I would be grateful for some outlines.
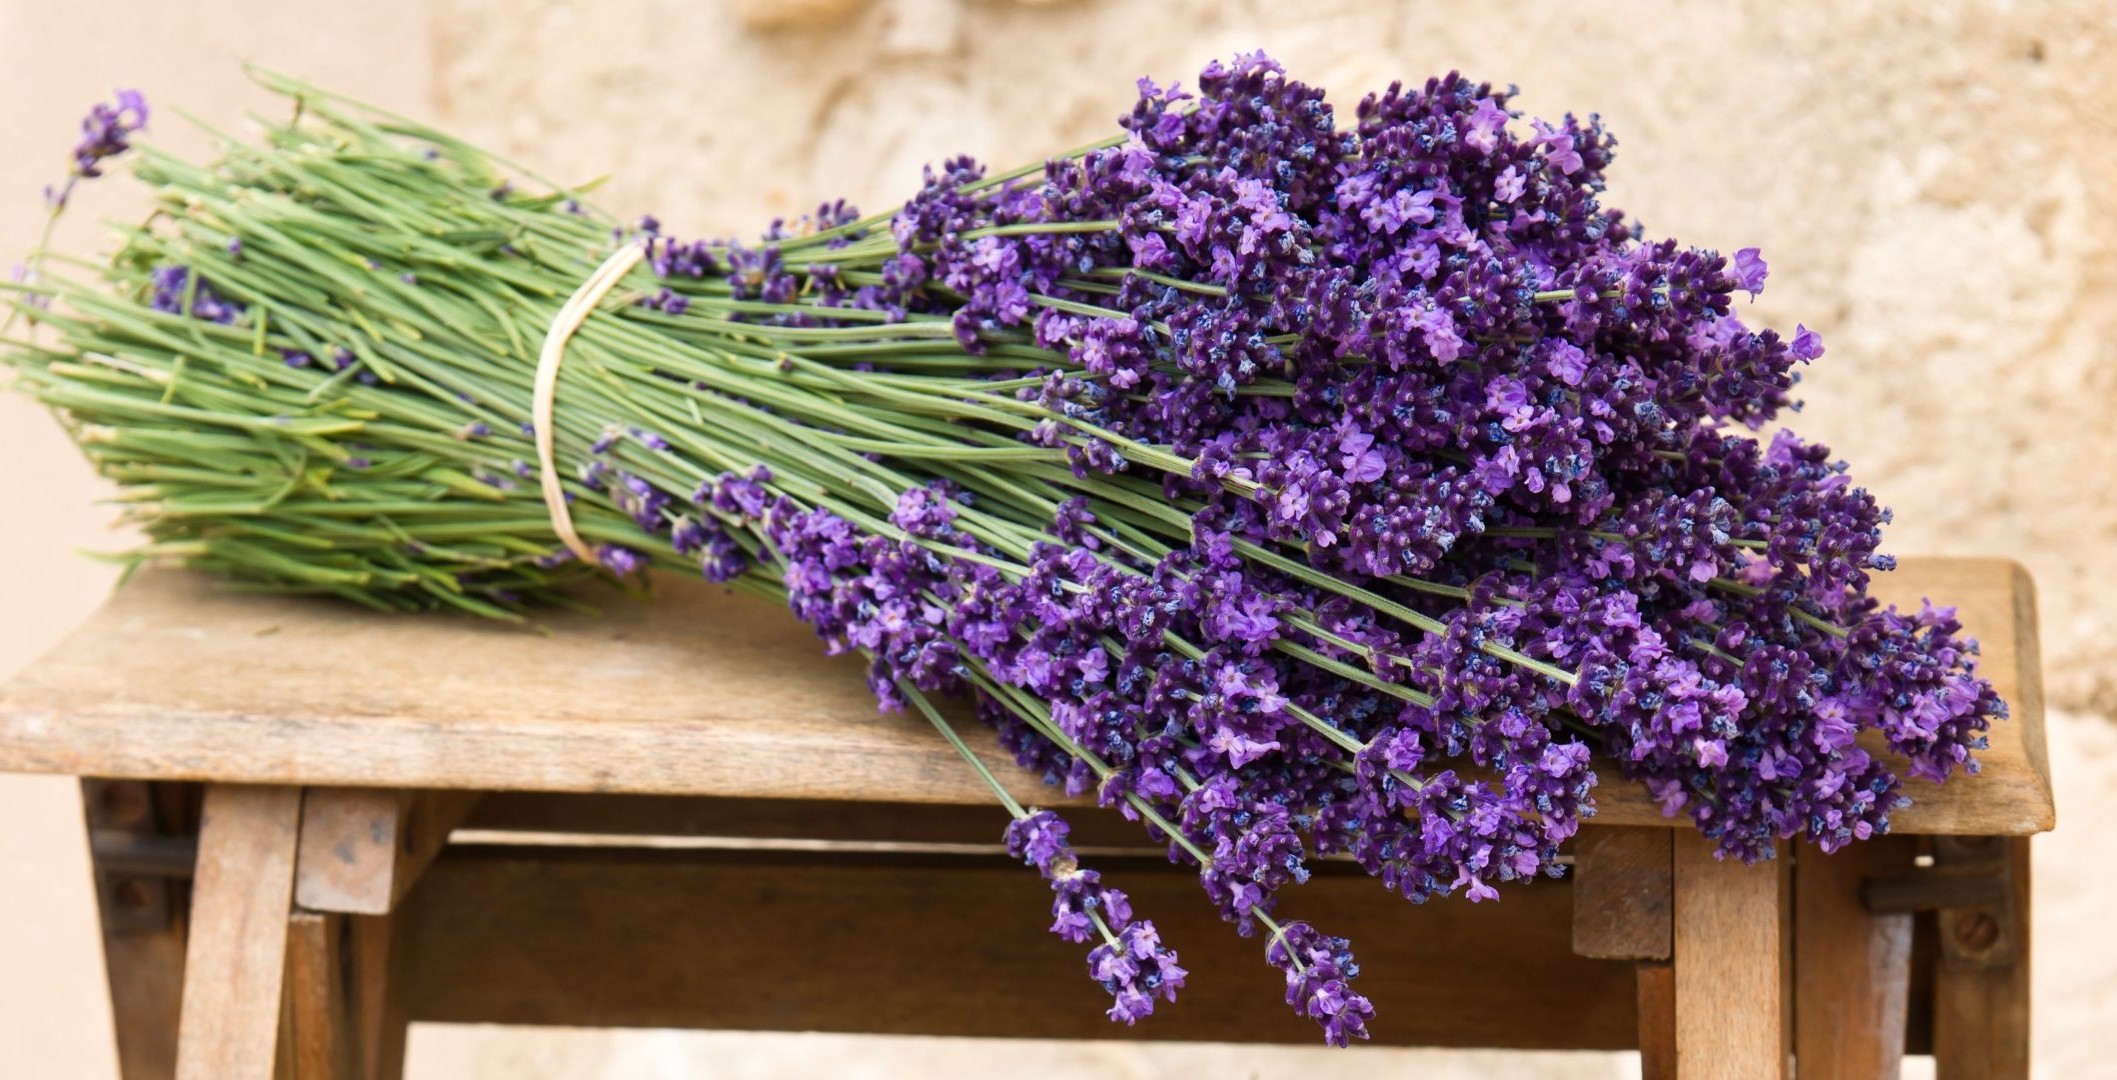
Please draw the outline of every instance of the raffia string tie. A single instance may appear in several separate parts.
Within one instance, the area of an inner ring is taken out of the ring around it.
[[[645,257],[647,250],[645,241],[627,244],[615,251],[588,277],[557,313],[543,340],[534,381],[532,416],[534,441],[540,469],[541,492],[555,533],[568,549],[589,566],[600,563],[593,549],[576,532],[554,460],[555,436],[553,414],[557,378],[568,341],[607,294]]]

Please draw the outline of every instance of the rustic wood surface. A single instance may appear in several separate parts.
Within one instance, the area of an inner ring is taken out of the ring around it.
[[[352,1011],[363,1080],[400,1080],[403,1074],[409,1021],[407,998],[400,975],[406,923],[396,917],[350,915],[346,960],[348,970],[349,1006]]]
[[[267,1080],[275,1074],[301,794],[296,788],[219,785],[206,790],[186,958],[178,1051],[178,1080]]]
[[[292,1064],[290,1080],[354,1080],[358,1075],[356,1034],[351,1027],[353,1012],[347,999],[347,975],[342,944],[347,928],[342,914],[296,910],[289,918],[285,983],[287,1021],[281,1039],[289,1048]]]
[[[1777,859],[1753,865],[1715,858],[1712,842],[1686,829],[1673,837],[1675,903],[1673,968],[1678,1075],[1686,1079],[1743,1080],[1787,1077],[1792,1053],[1791,941],[1788,861],[1783,850]]]
[[[998,851],[1008,815],[996,802],[984,806],[793,799],[727,799],[714,797],[520,792],[493,793],[482,798],[461,827],[473,834],[485,832],[568,834],[579,837],[733,838],[741,840],[916,845],[974,845]],[[1077,813],[1068,816],[1073,846],[1095,849],[1123,848],[1160,851],[1165,847],[1149,839],[1144,826],[1115,814]]]
[[[1642,1080],[1677,1080],[1677,1043],[1675,1021],[1675,975],[1670,961],[1639,961],[1635,966],[1637,1008],[1639,1013],[1638,1036]]]
[[[1969,838],[1934,840],[1936,861],[1943,865],[1964,861],[1992,865],[2007,885],[2004,900],[1986,907],[1945,909],[1936,914],[1939,950],[1934,987],[1933,1048],[1939,1080],[1973,1080],[2026,1078],[2030,1067],[2031,976],[2031,897],[2030,842],[2025,838]]]
[[[794,852],[631,851],[452,844],[406,899],[403,979],[413,1020],[1026,1037],[1175,1039],[1316,1044],[1316,1025],[1283,1006],[1284,978],[1264,962],[1264,939],[1239,937],[1204,901],[1195,874],[1155,856],[1090,860],[1157,927],[1191,974],[1181,996],[1134,1029],[1114,1028],[1104,1014],[1110,998],[1086,975],[1084,949],[1049,935],[1049,884],[1004,856],[837,854],[827,861]],[[1630,1048],[1637,1037],[1633,964],[1576,957],[1570,950],[1568,881],[1544,879],[1509,891],[1503,903],[1409,903],[1349,866],[1322,867],[1280,913],[1352,939],[1363,968],[1357,987],[1376,1002],[1376,1044],[1606,1049]]]
[[[1573,950],[1580,955],[1604,959],[1668,960],[1672,946],[1672,830],[1591,826],[1583,829],[1574,843],[1575,900],[1572,916]]]
[[[1873,914],[1861,903],[1862,880],[1903,874],[1912,867],[1918,841],[1908,836],[1889,836],[1858,844],[1826,857],[1808,847],[1797,851],[1793,868],[1795,1020],[1796,1052],[1803,1080],[1862,1080],[1899,1075],[1906,1042],[1914,916],[1908,913]]]
[[[920,717],[878,714],[853,659],[826,659],[811,633],[778,608],[699,583],[664,580],[651,604],[601,593],[602,616],[552,612],[536,630],[446,616],[390,616],[331,602],[229,593],[197,574],[145,571],[56,650],[0,689],[0,770],[251,783],[504,790],[592,791],[979,804],[991,796]],[[1923,595],[1954,604],[1985,645],[1984,669],[2013,706],[2014,721],[1997,725],[1982,777],[1941,787],[1909,781],[1913,804],[1895,818],[1898,832],[2028,834],[2053,825],[2037,672],[2033,594],[2024,571],[2003,559],[1915,559],[1877,581],[1880,596],[1914,605]],[[1609,776],[1598,790],[1598,824],[1670,824],[1636,785]],[[1020,798],[1063,803],[1026,773],[1002,769]],[[1005,762],[989,734],[966,718],[965,731],[989,760]]]

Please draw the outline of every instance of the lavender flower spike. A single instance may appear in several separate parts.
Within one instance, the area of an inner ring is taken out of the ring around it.
[[[129,150],[131,136],[147,125],[148,109],[143,97],[138,90],[117,90],[115,104],[100,102],[95,104],[81,122],[82,137],[72,151],[73,168],[66,182],[60,188],[46,188],[47,200],[54,211],[64,207],[74,186],[80,180],[102,176],[101,163]]]
[[[1050,882],[1054,895],[1052,933],[1077,945],[1100,935],[1105,940],[1088,953],[1089,973],[1114,997],[1107,1015],[1130,1025],[1152,1013],[1156,999],[1173,1002],[1187,975],[1174,951],[1163,945],[1151,921],[1133,919],[1129,900],[1122,891],[1102,885],[1098,872],[1081,868],[1068,840],[1070,827],[1051,810],[1033,810],[1009,823],[1004,839],[1010,854],[1039,869]]]
[[[1367,1039],[1366,1022],[1375,1014],[1371,1001],[1348,987],[1359,971],[1346,938],[1325,936],[1304,921],[1292,921],[1277,929],[1266,949],[1267,962],[1285,972],[1288,1004],[1321,1024],[1328,1044],[1345,1048],[1353,1039]]]

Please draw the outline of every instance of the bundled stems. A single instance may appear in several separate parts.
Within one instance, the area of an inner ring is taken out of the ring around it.
[[[837,202],[753,240],[684,241],[424,126],[270,74],[294,115],[198,164],[142,146],[134,170],[158,206],[106,265],[40,251],[10,299],[15,386],[51,406],[149,539],[133,558],[182,560],[251,587],[326,594],[388,609],[453,608],[504,619],[575,599],[584,580],[692,573],[789,608],[833,651],[863,655],[879,703],[923,714],[1009,811],[1008,848],[1051,882],[1055,933],[1084,945],[1116,1019],[1137,1022],[1184,984],[1174,950],[1071,850],[1062,819],[1021,804],[934,701],[966,697],[1020,766],[1143,822],[1288,981],[1288,1002],[1340,1044],[1366,1034],[1348,943],[1274,914],[1316,856],[1346,857],[1405,897],[1497,897],[1501,886],[1554,874],[1602,776],[1638,783],[1737,858],[1761,858],[1795,836],[1831,849],[1885,831],[1910,776],[1936,781],[1970,768],[2000,704],[1946,608],[1899,613],[1866,597],[1886,512],[1818,445],[1743,433],[1776,417],[1821,339],[1748,328],[1732,305],[1764,285],[1764,260],[1652,241],[1598,199],[1612,144],[1596,123],[1525,121],[1491,88],[1454,76],[1372,95],[1342,119],[1317,91],[1257,54],[1207,68],[1193,91],[1147,83],[1118,136],[1006,173],[950,160],[901,206],[865,217]],[[567,341],[551,430],[564,498],[596,566],[560,546],[541,496],[530,405],[536,354],[565,299],[621,244],[648,253]],[[132,146],[147,112],[136,96],[91,114],[65,192]]]

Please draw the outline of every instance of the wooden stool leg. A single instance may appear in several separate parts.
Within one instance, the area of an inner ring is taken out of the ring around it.
[[[364,1080],[402,1080],[409,1023],[406,1000],[396,976],[401,968],[403,921],[392,917],[348,916],[351,929],[350,954],[350,983],[354,1004]]]
[[[1889,1078],[1900,1074],[1909,997],[1913,918],[1910,913],[1871,914],[1863,904],[1859,889],[1865,879],[1899,877],[1913,869],[1916,839],[1892,836],[1856,843],[1830,856],[1812,847],[1801,847],[1792,870],[1795,905],[1796,1056],[1802,1078]]]
[[[350,931],[345,916],[296,910],[289,919],[286,966],[286,997],[288,1004],[288,1029],[284,1034],[292,1049],[292,1075],[295,1080],[353,1080],[358,1077],[357,1040],[348,983],[347,947]]]
[[[287,960],[287,1024],[283,1037],[290,1043],[289,1075],[296,1080],[396,1080],[402,1073],[407,1021],[389,985],[392,924],[389,918],[296,910],[290,919]]]
[[[1935,837],[1934,857],[1938,866],[1984,865],[2000,876],[2005,886],[2002,899],[1989,905],[1942,909],[1937,916],[1940,956],[1935,978],[1934,1052],[1939,1080],[2027,1077],[2029,1062],[2030,994],[2030,844],[2028,837],[1971,837]]]
[[[1576,955],[1635,961],[1638,1037],[1643,1076],[1649,1080],[1669,1080],[1676,1075],[1675,984],[1670,959],[1673,948],[1673,830],[1661,827],[1629,828],[1588,827],[1581,831],[1574,847],[1572,944]]]
[[[181,877],[189,877],[188,852],[158,802],[171,786],[145,782],[84,779],[81,783],[98,906],[120,1073],[124,1080],[165,1080],[174,1075],[185,944]]]
[[[270,1080],[276,1067],[300,806],[298,787],[208,786],[203,806],[181,1014],[177,1075],[181,1080]]]
[[[1786,1078],[1791,1055],[1789,885],[1786,856],[1755,866],[1714,858],[1712,842],[1690,829],[1674,830],[1674,983],[1677,1056],[1683,1078]]]
[[[1674,1080],[1678,1076],[1675,1019],[1675,983],[1673,965],[1666,961],[1642,961],[1636,964],[1639,1041],[1642,1080]]]

